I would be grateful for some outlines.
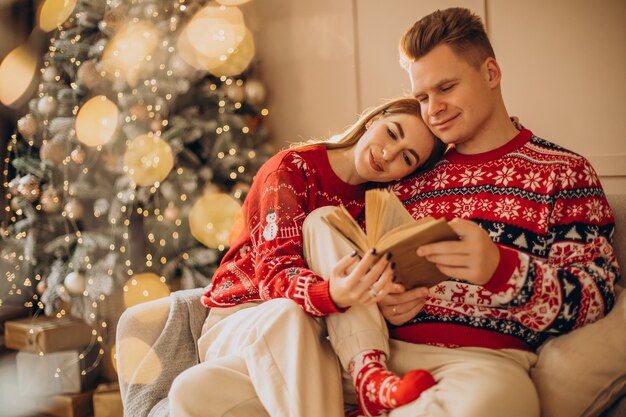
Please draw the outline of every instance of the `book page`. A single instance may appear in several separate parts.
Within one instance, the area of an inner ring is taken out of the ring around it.
[[[334,208],[332,212],[324,216],[323,219],[329,226],[337,231],[358,253],[363,254],[369,249],[368,243],[365,234],[354,218],[350,214],[342,205]]]
[[[365,219],[367,236],[370,247],[374,247],[376,242],[387,232],[399,226],[415,222],[396,195],[387,190],[379,189],[375,189],[366,191]]]

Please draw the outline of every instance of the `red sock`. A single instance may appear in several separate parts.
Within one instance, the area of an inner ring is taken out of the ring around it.
[[[422,370],[413,370],[401,378],[386,369],[386,356],[382,351],[376,350],[363,351],[352,359],[349,370],[355,385],[360,411],[363,415],[368,417],[375,416],[413,401],[419,397],[422,392],[436,384],[430,372]]]

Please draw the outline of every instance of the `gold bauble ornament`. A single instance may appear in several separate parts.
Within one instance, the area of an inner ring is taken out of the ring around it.
[[[156,136],[142,135],[136,138],[129,144],[124,157],[124,165],[127,172],[136,183],[141,186],[147,186],[164,180],[172,169],[174,160],[172,150],[168,143]]]
[[[154,117],[156,118],[151,121],[150,126],[151,130],[154,132],[160,131],[163,127],[162,123],[162,119],[158,117]]]
[[[17,125],[18,132],[26,139],[32,139],[37,132],[38,128],[37,121],[29,114],[28,114],[18,120]]]
[[[9,193],[13,196],[15,196],[19,195],[19,193],[18,189],[20,181],[20,177],[14,177],[8,184],[8,189]]]
[[[77,71],[77,78],[80,83],[90,89],[98,86],[102,79],[101,75],[97,69],[96,60],[88,60],[81,64]]]
[[[245,91],[243,86],[233,83],[224,87],[227,97],[234,102],[243,102],[246,97]]]
[[[124,292],[123,297],[126,308],[149,301],[169,296],[170,291],[167,285],[162,281],[160,277],[153,273],[148,272],[136,274],[126,282],[123,288]]]
[[[64,210],[69,218],[77,221],[82,219],[85,213],[85,209],[82,203],[75,199],[71,199],[64,205]]]
[[[78,141],[88,146],[94,147],[105,144],[110,141],[115,133],[118,122],[119,111],[117,107],[114,103],[104,96],[100,95],[92,98],[82,105],[78,113],[76,119],[75,128]]]
[[[83,164],[86,158],[86,153],[80,146],[71,151],[70,156],[73,162],[77,164]]]
[[[261,105],[265,101],[266,95],[266,91],[264,85],[260,81],[253,79],[247,80],[244,85],[244,88],[247,99],[250,103],[257,106]]]
[[[235,221],[235,217],[241,207],[239,202],[228,194],[222,193],[204,194],[195,202],[189,214],[189,224],[192,236],[209,248],[219,248],[229,244],[229,235]]]
[[[55,213],[61,210],[61,196],[57,190],[53,188],[48,188],[43,191],[41,195],[40,202],[43,211],[47,213]]]
[[[47,284],[45,280],[42,280],[37,284],[36,289],[37,293],[40,297],[45,292],[47,288]]]
[[[20,179],[19,184],[17,188],[18,193],[29,200],[32,201],[36,200],[40,194],[40,183],[38,179],[31,174],[28,174]]]
[[[40,149],[40,157],[42,161],[48,161],[55,165],[59,165],[65,158],[67,154],[66,144],[56,139],[51,139],[53,140],[48,140],[43,143]]]
[[[129,110],[129,115],[135,119],[136,120],[145,120],[148,118],[149,114],[148,110],[147,110],[146,106],[140,104],[136,104],[132,106],[131,106]]]
[[[121,26],[125,24],[126,20],[126,15],[121,7],[119,8],[110,8],[105,14],[103,20],[106,24],[107,28],[114,32],[118,30]]]
[[[166,208],[164,211],[164,216],[168,221],[173,222],[178,219],[179,219],[181,213],[180,208],[179,208],[172,203],[170,203]]]

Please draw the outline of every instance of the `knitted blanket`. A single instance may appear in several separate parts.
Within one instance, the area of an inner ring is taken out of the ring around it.
[[[189,290],[177,291],[171,294],[169,315],[162,332],[152,346],[153,352],[158,360],[146,358],[139,366],[136,374],[147,375],[159,374],[153,382],[149,384],[130,383],[124,401],[125,408],[124,415],[138,417],[169,417],[168,393],[175,377],[188,368],[199,363],[197,348],[197,341],[200,336],[201,330],[209,310],[200,303],[200,298],[204,291],[203,287]]]

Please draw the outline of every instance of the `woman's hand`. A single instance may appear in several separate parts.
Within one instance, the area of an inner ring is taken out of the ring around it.
[[[358,303],[369,304],[382,300],[392,288],[394,272],[390,254],[380,257],[376,254],[371,252],[366,253],[361,260],[354,251],[340,260],[333,268],[330,279],[330,296],[337,307],[346,308]],[[354,266],[353,271],[349,271]]]
[[[389,323],[397,326],[405,323],[415,317],[421,311],[424,306],[429,292],[427,287],[419,287],[408,290],[401,284],[393,284],[388,294],[378,302],[378,306],[382,314]]]

